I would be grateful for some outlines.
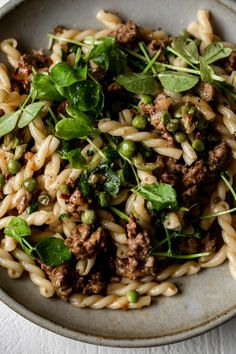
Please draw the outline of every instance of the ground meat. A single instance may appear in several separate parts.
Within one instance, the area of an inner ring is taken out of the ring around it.
[[[16,208],[18,212],[18,214],[22,214],[28,206],[30,201],[31,201],[32,197],[31,193],[30,193],[26,191],[24,191],[23,195],[19,199],[18,204],[17,202]]]
[[[207,102],[209,102],[213,99],[215,94],[215,90],[213,86],[209,83],[201,82],[197,87],[197,91],[201,98]]]
[[[66,300],[68,296],[72,293],[72,274],[71,269],[69,264],[62,265],[54,268],[44,265],[46,264],[41,264],[42,269],[47,275],[51,281],[54,288],[58,296],[63,299]]]
[[[171,41],[170,38],[164,38],[166,39],[162,39],[156,40],[158,39],[152,40],[150,41],[147,46],[148,50],[150,56],[153,57],[158,50],[161,49],[161,51],[158,57],[158,61],[162,62],[166,62],[167,60],[167,58],[165,54],[165,48],[169,45]]]
[[[83,293],[86,294],[95,294],[99,293],[106,287],[107,283],[107,281],[105,280],[103,275],[101,271],[98,271],[93,274],[87,279],[87,283],[86,284],[83,288]]]
[[[44,68],[48,68],[52,63],[52,61],[50,57],[45,55],[40,51],[33,51],[33,53],[31,54],[25,54],[20,57],[20,61],[19,62],[18,67],[14,73],[12,75],[15,80],[21,85],[22,85],[24,90],[28,93],[30,89],[30,85],[32,70],[33,67],[37,69]]]
[[[120,96],[124,95],[124,90],[120,85],[115,82],[112,83],[108,85],[110,86],[107,87],[107,91],[111,94],[116,96]]]
[[[141,277],[145,275],[154,275],[155,273],[154,268],[155,270],[155,259],[153,256],[149,256],[147,259],[141,261],[136,259],[132,257],[121,259],[117,257],[115,262],[116,270],[116,271],[119,276],[126,277],[130,279],[136,279]]]
[[[198,186],[194,185],[188,188],[188,189],[183,191],[181,195],[181,198],[183,202],[186,207],[189,207],[195,203],[197,196],[197,187]]]
[[[127,226],[127,239],[128,237],[127,245],[128,247],[127,258],[121,259],[117,257],[115,263],[116,271],[118,275],[127,277],[131,279],[135,279],[144,275],[153,274],[154,270],[154,257],[148,256],[151,248],[149,234],[145,231],[139,232],[139,228],[135,219],[130,216]]]
[[[57,26],[53,29],[53,33],[57,35],[58,35],[62,34],[65,29],[62,25],[59,25]]]
[[[170,134],[167,129],[165,125],[160,121],[160,117],[157,115],[152,115],[151,118],[151,124],[155,129],[155,130],[162,138],[167,140],[170,144],[170,145],[174,145],[174,140],[173,135]]]
[[[225,61],[225,69],[228,74],[233,73],[231,72],[236,70],[236,52],[234,49],[231,54]]]
[[[177,249],[185,254],[191,254],[200,252],[201,248],[201,240],[195,237],[181,237],[183,238],[178,238],[178,239],[175,243]]]
[[[106,73],[103,68],[99,67],[95,67],[97,68],[92,69],[92,74],[95,79],[99,82],[103,81],[105,79]]]
[[[102,227],[98,227],[94,232],[92,225],[80,224],[71,230],[71,235],[65,240],[65,244],[71,249],[72,253],[81,258],[93,257],[93,256],[98,254],[102,251],[106,251],[108,244],[108,240],[106,232]]]
[[[228,164],[230,160],[230,150],[228,146],[227,146],[225,142],[221,142],[214,147],[212,151],[211,149],[208,154],[208,160],[209,170],[214,173],[215,172],[223,170]]]
[[[217,236],[209,233],[201,240],[202,247],[201,250],[203,252],[211,252],[211,253],[216,251]]]
[[[165,172],[161,175],[160,182],[169,184],[173,186],[175,186],[176,182],[178,181],[178,177],[172,173],[166,172]]]
[[[69,201],[67,205],[67,211],[73,216],[77,218],[80,218],[82,211],[89,209],[89,201],[85,199],[81,192],[79,190],[75,190],[73,194],[70,197]]]
[[[118,42],[119,43],[125,45],[132,43],[139,38],[139,30],[137,26],[134,22],[130,21],[128,21],[128,22],[120,27],[119,28],[116,33],[116,38]]]
[[[187,171],[183,177],[183,181],[184,186],[197,185],[199,185],[205,179],[207,171],[207,169],[204,164],[203,160],[199,160],[193,164],[195,165],[190,166]]]

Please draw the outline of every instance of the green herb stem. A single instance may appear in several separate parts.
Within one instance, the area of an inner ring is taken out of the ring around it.
[[[226,177],[222,174],[221,173],[221,177],[224,182],[232,194],[235,201],[236,201],[236,193],[235,191]]]
[[[167,50],[178,57],[180,57],[180,58],[194,69],[197,70],[197,67],[194,65],[188,60],[179,53],[177,52],[172,48],[168,46],[167,49]]]
[[[206,252],[198,253],[187,255],[180,255],[170,254],[167,252],[154,252],[150,254],[152,255],[162,257],[166,257],[176,259],[190,259],[202,257],[207,256],[211,254],[210,252]]]
[[[55,125],[57,124],[58,120],[56,116],[52,110],[51,107],[48,107],[48,110],[53,120]]]
[[[152,59],[151,59],[146,67],[143,71],[143,73],[147,73],[148,72],[150,68],[152,68],[153,65],[160,54],[161,53],[161,49],[159,49],[155,54]],[[156,74],[156,71],[155,72]]]
[[[107,160],[107,158],[103,152],[95,145],[91,139],[87,137],[86,139],[91,146],[96,150],[103,159]]]
[[[154,65],[155,67],[155,64],[160,65],[160,64],[164,67],[170,69],[183,72],[191,73],[197,75],[201,76],[200,75],[200,71],[196,69],[194,69],[182,67],[177,66],[168,64],[161,63],[154,63]]]
[[[114,207],[110,207],[110,209],[111,211],[122,219],[128,222],[129,218],[128,215],[123,212],[122,212],[116,208]]]
[[[74,44],[80,46],[84,46],[88,48],[90,48],[90,45],[76,40],[64,38],[59,36],[54,35],[49,33],[48,36],[50,40],[52,39],[68,43]]]
[[[236,207],[235,207],[231,209],[230,209],[220,212],[209,215],[205,215],[198,218],[199,221],[199,219],[202,220],[212,218],[227,214],[229,214],[235,212],[236,212]]]
[[[153,74],[157,74],[157,73],[154,67],[153,66],[154,62],[150,65],[151,61],[150,57],[149,56],[145,47],[145,44],[143,42],[139,42],[138,44],[140,49],[143,53],[145,57],[148,62],[148,66],[149,64],[151,69],[152,69]]]

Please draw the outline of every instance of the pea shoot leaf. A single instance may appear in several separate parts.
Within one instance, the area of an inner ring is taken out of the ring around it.
[[[38,74],[33,77],[32,84],[32,88],[37,91],[37,98],[52,101],[59,101],[63,100],[63,98],[57,89],[55,84],[52,80],[50,76],[41,74]]]
[[[3,136],[7,134],[13,130],[16,126],[18,119],[21,113],[21,111],[19,110],[17,111],[12,113],[8,113],[0,117],[0,136]]]
[[[35,248],[35,249],[38,254],[40,258],[46,265],[55,267],[61,265],[61,264],[69,262],[72,256],[72,254],[69,248],[64,244],[64,240],[56,238],[57,237],[50,237],[45,239],[38,242]]]
[[[207,64],[210,64],[214,62],[227,57],[232,53],[232,49],[230,48],[225,48],[222,43],[218,42],[215,42],[210,44],[203,50],[202,56]]]
[[[188,90],[192,88],[198,83],[199,79],[199,77],[194,75],[189,74],[189,73],[167,70],[158,74],[158,77],[163,87],[168,90],[175,92],[182,92]]]
[[[148,74],[140,73],[128,73],[130,74],[123,75],[119,75],[116,79],[117,83],[122,86],[128,91],[139,94],[146,94],[155,95],[157,88],[157,83],[154,77]]]
[[[35,119],[45,106],[45,103],[41,102],[34,102],[36,103],[32,103],[25,107],[25,108],[19,120],[18,125],[19,128],[23,128],[29,124],[29,123]]]
[[[192,40],[187,38],[181,37],[180,37],[173,40],[173,47],[175,50],[186,62],[194,64],[198,64],[199,62],[199,58],[198,49],[195,41]]]

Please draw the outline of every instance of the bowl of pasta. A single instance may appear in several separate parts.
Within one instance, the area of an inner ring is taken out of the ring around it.
[[[106,0],[92,1],[33,0],[29,1],[10,1],[1,9],[0,34],[0,299],[21,315],[44,328],[74,339],[94,344],[121,347],[146,347],[176,342],[200,334],[221,324],[236,314],[236,191],[235,187],[236,163],[236,48],[234,41],[236,4],[232,1],[181,1],[160,1],[122,0],[118,3]]]

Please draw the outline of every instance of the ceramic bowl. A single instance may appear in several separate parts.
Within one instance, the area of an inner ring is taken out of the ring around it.
[[[160,345],[176,342],[200,334],[221,324],[236,314],[236,283],[230,276],[227,262],[220,267],[203,271],[196,275],[181,278],[176,281],[181,293],[171,298],[159,297],[150,307],[140,310],[124,311],[77,309],[58,299],[47,299],[40,296],[37,286],[33,285],[28,276],[24,276],[17,280],[10,279],[5,270],[0,269],[0,297],[2,301],[22,316],[39,325],[58,334],[89,343],[117,347],[144,347]],[[27,51],[33,48],[42,48],[47,46],[47,32],[60,23],[69,27],[85,28],[98,26],[95,16],[100,9],[104,9],[117,12],[124,18],[131,18],[140,25],[156,28],[160,27],[173,34],[178,32],[196,17],[196,13],[199,8],[208,8],[213,16],[214,30],[230,41],[234,41],[236,26],[236,3],[231,1],[195,0],[95,0],[37,0],[21,1],[11,0],[1,9],[0,32],[0,40],[9,37],[15,37],[19,42],[20,48]]]

